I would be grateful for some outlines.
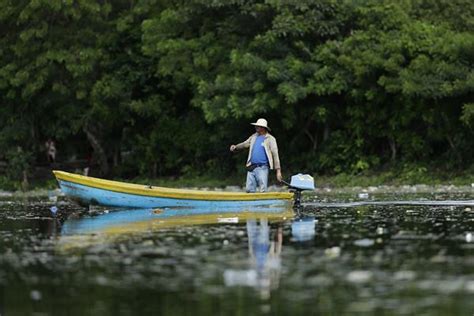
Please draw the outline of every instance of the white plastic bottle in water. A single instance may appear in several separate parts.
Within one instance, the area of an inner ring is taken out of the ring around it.
[[[58,208],[56,206],[52,206],[50,209],[50,210],[53,215],[57,215],[56,214],[58,210]]]

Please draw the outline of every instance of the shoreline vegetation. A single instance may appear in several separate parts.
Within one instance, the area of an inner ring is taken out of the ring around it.
[[[168,186],[209,187],[241,186],[245,180],[244,163],[247,152],[231,153],[228,146],[246,140],[255,130],[249,123],[266,118],[277,142],[285,176],[300,172],[314,175],[318,187],[436,184],[471,185],[474,172],[474,60],[472,56],[474,37],[474,6],[468,0],[346,1],[325,0],[321,1],[101,1],[5,1],[1,3],[0,70],[0,189],[11,191],[56,187],[50,169],[77,170],[91,169],[91,174],[108,179],[123,179]]]
[[[372,171],[359,174],[317,175],[313,174],[316,185],[316,193],[342,193],[361,192],[384,193],[437,193],[441,192],[464,193],[474,193],[474,174],[471,170],[453,172],[416,168],[408,171],[396,169],[381,171]],[[222,178],[206,175],[184,175],[180,177],[147,178],[139,177],[129,179],[113,178],[113,180],[140,184],[169,187],[207,190],[230,191],[239,191],[244,190],[245,174],[236,174],[231,177]],[[31,181],[26,191],[20,182],[13,182],[0,178],[0,197],[30,197],[36,197],[51,195],[61,195],[55,179],[51,175],[51,178],[38,179]],[[271,191],[285,190],[285,186],[278,185],[275,178],[271,175],[269,185]],[[287,181],[291,175],[286,174]]]

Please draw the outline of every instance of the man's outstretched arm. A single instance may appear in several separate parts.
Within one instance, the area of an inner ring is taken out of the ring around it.
[[[230,151],[233,152],[237,150],[245,149],[250,147],[251,135],[247,140],[243,142],[236,145],[231,145],[230,147]]]

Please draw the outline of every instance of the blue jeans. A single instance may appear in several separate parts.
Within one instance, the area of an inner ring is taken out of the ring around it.
[[[251,193],[257,192],[257,188],[260,187],[259,192],[266,192],[267,190],[268,181],[269,167],[265,165],[264,166],[260,166],[255,168],[253,171],[248,171],[247,173],[246,186],[246,192]]]

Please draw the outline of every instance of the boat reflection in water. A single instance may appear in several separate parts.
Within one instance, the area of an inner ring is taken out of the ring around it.
[[[91,245],[112,241],[117,237],[122,237],[128,234],[148,232],[177,227],[210,224],[225,224],[242,223],[249,219],[264,218],[268,221],[283,221],[293,218],[294,214],[291,208],[279,206],[266,207],[239,208],[227,208],[223,210],[203,208],[174,208],[152,209],[130,209],[108,210],[103,209],[94,215],[76,216],[71,216],[62,224],[60,238],[58,246],[59,250],[64,250],[87,247]]]
[[[265,218],[268,220],[285,220],[289,218],[293,218],[294,214],[291,208],[279,206],[272,207],[264,206],[266,207],[240,208],[228,208],[224,210],[210,210],[207,208],[173,208],[151,209],[133,209],[105,210],[101,211],[99,215],[91,216],[71,217],[64,222],[61,229],[61,235],[64,236],[100,234],[98,235],[122,235],[128,233],[140,232],[185,225],[215,224],[224,223],[235,223],[244,222],[249,219],[258,218]]]
[[[250,259],[249,269],[243,270],[227,269],[224,273],[224,281],[226,286],[246,286],[256,288],[259,292],[261,298],[266,299],[270,298],[271,291],[277,289],[279,285],[281,270],[281,257],[283,242],[283,227],[282,222],[276,223],[275,228],[270,226],[267,218],[262,218],[258,219],[249,219],[246,223],[248,238],[248,247]],[[315,235],[315,223],[317,222],[314,217],[300,217],[293,220],[291,225],[292,241],[303,242],[312,240]]]
[[[228,225],[245,223],[248,240],[249,263],[243,268],[239,262],[230,263],[223,273],[224,284],[229,287],[242,286],[255,288],[259,292],[262,299],[269,298],[272,290],[277,289],[279,285],[281,270],[281,257],[283,242],[283,223],[291,219],[291,242],[304,242],[314,239],[316,220],[312,217],[302,217],[294,218],[295,214],[291,208],[271,207],[241,210],[227,210],[220,212],[194,208],[182,209],[142,209],[106,211],[99,215],[68,219],[62,224],[59,246],[60,250],[70,250],[76,248],[81,248],[113,241],[115,237],[123,237],[129,234],[148,232],[193,225],[216,224],[224,224]]]

